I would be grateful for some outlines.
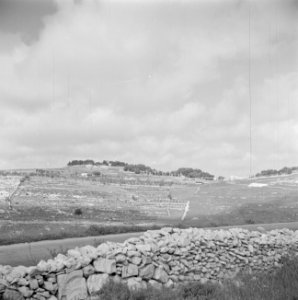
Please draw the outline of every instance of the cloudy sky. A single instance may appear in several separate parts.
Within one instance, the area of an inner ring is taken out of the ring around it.
[[[298,165],[298,0],[227,0],[223,1],[209,0],[114,1],[88,0],[49,0],[37,1],[0,0],[0,168],[55,167],[63,166],[71,159],[120,160],[131,163],[144,163],[161,170],[171,170],[181,167],[196,167],[217,175],[231,175],[248,176],[250,169],[250,123],[252,135],[252,169],[254,173],[264,169]],[[251,124],[250,119],[250,98],[251,94]]]

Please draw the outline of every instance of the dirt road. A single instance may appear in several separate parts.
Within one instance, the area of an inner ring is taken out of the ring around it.
[[[78,245],[80,247],[86,245],[97,245],[104,241],[122,242],[131,237],[135,237],[141,235],[141,232],[133,233],[128,233],[99,236],[79,238],[73,238],[58,240],[51,240],[29,243],[25,243],[3,246],[0,247],[0,265],[7,265],[16,266],[20,265],[29,266],[33,266],[37,264],[41,259],[48,259],[68,249],[74,248]]]
[[[99,244],[104,241],[122,242],[131,237],[141,236],[142,232],[138,232],[136,233],[130,233],[116,234],[92,237],[77,238],[73,238],[58,240],[52,240],[30,243],[26,243],[3,246],[0,247],[0,265],[9,265],[14,266],[21,265],[30,266],[35,265],[42,259],[47,259],[51,258],[59,253],[77,246],[92,245]],[[215,229],[244,228],[250,230],[263,230],[261,229],[269,230],[287,228],[293,230],[298,230],[298,222],[294,222],[290,223],[260,224],[244,225],[208,228],[209,229]]]

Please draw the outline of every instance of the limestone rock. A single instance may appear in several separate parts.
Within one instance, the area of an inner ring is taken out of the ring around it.
[[[128,264],[127,266],[123,266],[122,271],[122,278],[126,278],[136,276],[138,275],[138,267],[136,265],[132,264]]]
[[[95,271],[100,273],[104,273],[111,274],[116,273],[116,262],[114,259],[110,259],[100,258],[96,260],[95,260],[93,264],[94,264]]]
[[[136,290],[143,289],[147,288],[147,284],[143,281],[142,282],[142,278],[138,277],[132,277],[127,280],[127,285],[130,290]]]
[[[49,267],[48,263],[43,260],[41,260],[37,265],[37,270],[41,272],[48,272],[50,269],[50,265]]]
[[[157,269],[156,267],[153,278],[158,281],[162,283],[166,283],[167,282],[169,278],[167,273],[165,272],[163,268],[158,267]]]
[[[20,278],[17,282],[19,286],[27,286],[29,284],[28,280],[27,280],[24,278]]]
[[[137,251],[133,250],[129,250],[131,251],[127,251],[127,255],[128,257],[141,256],[141,253]]]
[[[89,245],[83,247],[82,246],[79,250],[81,254],[81,256],[90,258],[91,260],[97,258],[97,250],[96,248]]]
[[[88,265],[83,268],[83,273],[85,277],[89,277],[91,275],[95,273],[95,269],[92,265]]]
[[[107,244],[109,243],[103,243],[101,244],[96,248],[96,252],[97,256],[104,256],[109,252],[110,248],[111,247]]]
[[[29,289],[29,288],[25,286],[22,286],[18,288],[18,291],[26,298],[32,297],[31,296],[33,293],[33,291]]]
[[[138,244],[137,243],[136,248],[138,251],[143,253],[144,254],[145,254],[151,251],[151,247],[150,244]]]
[[[105,285],[109,280],[109,275],[107,274],[94,274],[90,276],[89,277],[87,280],[87,286],[89,294],[93,294],[100,291],[104,284]]]
[[[153,264],[150,264],[143,267],[144,268],[139,269],[139,276],[144,279],[151,279],[154,275],[155,268]]]
[[[119,254],[115,257],[116,263],[122,263],[126,262],[127,258],[126,255],[122,254]]]
[[[160,289],[162,288],[162,284],[161,283],[156,281],[157,280],[151,280],[153,279],[149,280],[149,282],[148,282],[153,288]]]
[[[53,283],[49,281],[44,281],[44,289],[48,291],[52,291],[51,292],[55,290],[55,285],[53,285]]]
[[[16,282],[20,279],[18,278],[23,278],[27,273],[27,268],[23,266],[17,266],[19,267],[12,268],[11,271],[6,277],[9,282],[14,283],[12,282]]]
[[[130,258],[130,262],[135,265],[140,265],[142,261],[142,258],[138,256],[133,256],[135,257]]]
[[[10,289],[6,289],[2,296],[2,299],[5,300],[24,300],[24,298],[22,294],[18,291]]]
[[[58,299],[61,300],[61,299],[65,300],[86,299],[87,297],[87,289],[85,277],[84,279],[82,270],[78,270],[67,274],[64,274],[58,275]]]

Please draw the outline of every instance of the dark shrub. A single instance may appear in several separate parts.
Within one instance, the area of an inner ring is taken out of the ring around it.
[[[79,216],[83,214],[82,210],[80,208],[76,208],[78,209],[75,209],[74,214],[75,215]]]

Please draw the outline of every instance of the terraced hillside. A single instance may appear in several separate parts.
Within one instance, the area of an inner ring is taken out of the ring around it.
[[[27,237],[34,236],[38,239],[67,236],[71,233],[80,235],[97,233],[89,230],[91,225],[104,226],[152,225],[179,224],[185,226],[196,226],[201,227],[244,224],[286,222],[298,221],[298,174],[282,176],[231,181],[196,181],[182,177],[149,175],[124,172],[123,168],[111,167],[73,167],[51,170],[36,170],[27,171],[27,177],[13,176],[0,176],[0,211],[1,225],[0,229],[1,237],[7,241],[20,237]],[[7,195],[11,195],[14,191],[15,193],[11,200],[11,210],[7,201]],[[22,184],[17,187],[22,178]]]

